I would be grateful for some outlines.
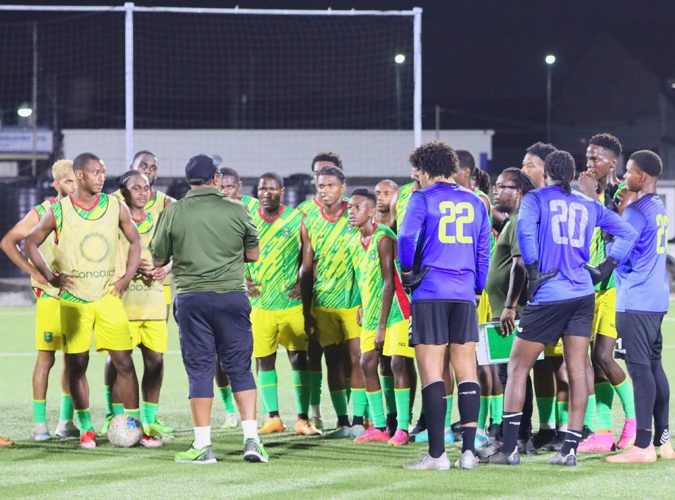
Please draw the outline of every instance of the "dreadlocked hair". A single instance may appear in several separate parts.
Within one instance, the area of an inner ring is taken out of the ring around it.
[[[524,173],[520,168],[511,167],[502,171],[501,175],[507,174],[511,180],[521,192],[523,196],[532,190],[537,189],[531,177]]]
[[[568,195],[571,194],[571,182],[574,178],[575,172],[575,163],[573,157],[568,152],[561,150],[552,152],[548,155],[545,161],[545,171],[547,176],[552,180],[556,181],[563,192]]]

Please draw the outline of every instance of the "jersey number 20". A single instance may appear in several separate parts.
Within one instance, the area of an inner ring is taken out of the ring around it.
[[[667,238],[669,221],[667,216],[660,214],[656,215],[656,223],[658,228],[656,241],[657,249],[657,254],[665,254],[667,247]]]
[[[454,243],[467,244],[473,243],[473,237],[469,234],[465,234],[464,225],[471,224],[474,220],[474,206],[467,202],[462,202],[456,203],[449,201],[444,201],[439,204],[439,212],[443,215],[440,220],[438,234],[440,242],[454,244]],[[454,226],[454,235],[449,232],[449,226]]]
[[[588,212],[586,207],[582,204],[574,202],[568,204],[562,200],[550,200],[549,207],[552,215],[551,222],[552,234],[554,242],[561,245],[569,245],[576,248],[580,248],[584,246],[585,240],[585,232],[588,222]]]

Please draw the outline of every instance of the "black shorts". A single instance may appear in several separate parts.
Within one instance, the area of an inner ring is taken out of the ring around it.
[[[411,323],[412,329],[408,343],[412,346],[420,344],[435,345],[443,345],[452,343],[461,344],[472,342],[478,342],[478,322],[476,304],[469,302],[438,300],[431,300],[427,301],[412,301],[412,319]]]
[[[632,312],[616,312],[616,326],[618,335],[622,340],[622,344],[625,351],[625,356],[626,362],[631,363],[649,365],[654,361],[661,359],[662,351],[662,334],[661,329],[664,313]]]
[[[581,298],[553,303],[535,305],[531,304],[526,305],[521,316],[517,334],[518,337],[528,341],[544,344],[554,344],[564,335],[591,337],[595,305],[595,295],[593,294]]]

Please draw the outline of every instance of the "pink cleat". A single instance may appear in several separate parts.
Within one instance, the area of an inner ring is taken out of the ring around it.
[[[160,440],[156,438],[146,434],[145,433],[142,439],[141,438],[140,444],[142,447],[151,448],[158,448],[163,446],[163,442]]]
[[[402,446],[408,444],[409,440],[409,434],[403,430],[398,429],[392,437],[388,440],[388,444],[394,446]]]
[[[607,453],[615,451],[616,447],[614,441],[613,434],[609,432],[602,433],[596,432],[579,444],[577,451],[579,453]]]
[[[622,449],[627,448],[634,445],[636,434],[636,427],[637,427],[635,417],[630,419],[625,419],[623,429],[620,437],[617,443],[617,448]]]
[[[374,427],[370,427],[361,435],[355,438],[354,442],[358,443],[369,442],[388,442],[390,437],[388,433],[380,430]]]

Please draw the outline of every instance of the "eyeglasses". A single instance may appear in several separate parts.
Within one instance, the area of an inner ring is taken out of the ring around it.
[[[498,183],[494,185],[493,191],[500,191],[504,189],[512,189],[516,190],[520,189],[518,186],[501,184]]]

